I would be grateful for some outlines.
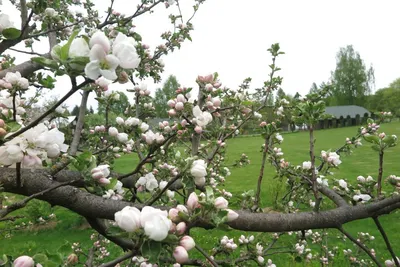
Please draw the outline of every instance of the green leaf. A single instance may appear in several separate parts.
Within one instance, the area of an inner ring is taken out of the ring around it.
[[[47,250],[46,249],[46,254],[49,260],[49,261],[58,262],[62,262],[63,258],[61,254],[59,253],[51,253]]]
[[[48,67],[55,70],[58,69],[58,63],[55,61],[54,60],[42,57],[35,57],[31,58],[32,61],[37,63],[43,66]]]
[[[156,242],[151,240],[147,240],[149,241],[144,242],[141,248],[142,255],[143,257],[148,259],[149,262],[156,263],[159,261],[159,255],[160,257],[162,247],[160,242]]]
[[[9,39],[16,39],[21,36],[21,31],[19,29],[13,28],[7,28],[2,31],[2,36],[3,34],[4,38]]]
[[[118,181],[119,180],[115,178],[111,178],[110,181],[111,182],[104,187],[108,190],[111,189],[111,190],[114,189],[114,188],[116,185]]]
[[[213,201],[214,199],[214,194],[213,190],[210,186],[206,186],[206,192],[207,200],[209,201]]]
[[[18,131],[21,127],[22,126],[18,123],[13,121],[7,123],[7,128],[8,132],[14,132]]]
[[[38,253],[40,254],[36,254],[32,257],[35,262],[38,263],[43,263],[48,261],[48,257],[44,254]]]
[[[375,135],[364,135],[364,139],[368,142],[376,144],[377,144],[381,143],[379,141],[379,137]]]
[[[75,30],[71,35],[67,43],[61,48],[60,53],[60,58],[62,61],[66,61],[68,59],[69,55],[69,50],[72,42],[78,34],[80,30]]]
[[[167,236],[163,241],[163,243],[168,243],[177,244],[179,241],[178,237],[175,235],[171,234]]]

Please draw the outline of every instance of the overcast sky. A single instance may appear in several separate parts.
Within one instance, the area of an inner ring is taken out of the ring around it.
[[[164,79],[173,74],[177,76],[179,82],[184,86],[196,86],[195,80],[198,74],[202,75],[213,72],[219,72],[222,84],[235,89],[245,77],[253,77],[253,88],[261,87],[269,72],[268,65],[272,61],[267,49],[272,43],[279,42],[285,54],[278,59],[277,65],[282,68],[280,75],[284,77],[283,88],[285,92],[292,94],[298,92],[302,94],[307,93],[313,82],[320,83],[329,79],[330,73],[335,67],[336,62],[335,57],[340,47],[352,44],[368,66],[372,64],[375,70],[376,89],[384,87],[400,76],[399,64],[400,60],[400,17],[398,13],[400,9],[400,1],[396,0],[375,1],[363,0],[290,0],[207,0],[200,8],[194,20],[193,42],[184,43],[182,49],[164,57],[165,65]],[[141,16],[134,22],[145,43],[149,44],[153,49],[161,43],[160,34],[167,30],[172,30],[167,15],[176,11],[176,6],[167,9],[161,4],[152,15]],[[139,1],[127,0],[115,0],[115,10],[131,15]],[[181,0],[185,20],[190,16],[192,0]],[[106,8],[108,1],[96,1],[101,10]],[[147,81],[148,88],[154,91],[159,86]],[[77,95],[67,103],[74,105],[80,100]],[[63,95],[66,90],[54,89],[55,94]]]

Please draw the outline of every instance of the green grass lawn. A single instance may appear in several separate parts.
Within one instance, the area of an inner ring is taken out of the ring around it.
[[[54,230],[24,231],[16,232],[12,238],[0,240],[0,252],[16,256],[23,253],[32,254],[46,250],[52,251],[67,241],[90,244],[90,230],[76,227],[79,217],[61,208],[52,208],[60,222]],[[226,179],[225,189],[235,194],[255,188],[261,161],[260,147],[264,141],[259,137],[245,137],[228,140],[227,157],[228,163],[238,159],[242,153],[246,153],[251,161],[251,164],[243,168],[231,169],[232,175]],[[344,178],[354,182],[358,175],[377,177],[378,169],[378,153],[371,149],[368,143],[363,142],[363,146],[354,150],[353,155],[343,155],[340,169],[334,171],[334,178],[339,179]],[[308,153],[308,133],[304,132],[283,134],[285,140],[281,146],[283,150],[285,159],[296,165],[301,165],[303,161],[309,160]],[[346,137],[352,137],[356,132],[356,127],[325,130],[315,132],[317,154],[322,150],[334,149],[342,145]],[[368,219],[345,224],[345,229],[355,235],[359,232],[368,232],[377,238],[370,247],[374,248],[380,260],[388,259],[389,255],[385,248],[383,241],[374,225],[372,220]],[[244,233],[237,231],[226,232],[219,230],[209,230],[196,229],[193,232],[196,242],[206,249],[211,249],[222,236],[237,237]],[[280,193],[279,184],[277,180],[273,178],[275,174],[273,167],[267,166],[262,186],[262,207],[268,207],[272,206],[275,195]],[[400,233],[397,228],[397,223],[400,218],[399,213],[395,213],[388,216],[384,216],[380,219],[389,236],[395,251],[400,251]],[[400,147],[395,147],[388,150],[385,155],[384,172],[384,177],[393,174],[400,175]],[[126,156],[117,160],[115,166],[116,170],[123,173],[131,171],[135,167],[136,157]],[[278,266],[310,266],[303,263],[295,263],[292,256],[270,256]],[[383,124],[381,128],[385,133],[400,135],[400,123]],[[345,244],[333,235],[330,243],[338,246],[341,254]],[[284,237],[278,247],[284,247],[293,244],[294,237]],[[349,264],[342,258],[335,262],[334,266],[345,266]],[[257,237],[267,240],[270,234],[264,233],[256,233]],[[354,251],[356,250],[351,244],[346,246]],[[118,254],[118,250],[114,248],[111,253]],[[391,190],[390,186],[383,189]],[[5,227],[0,224],[0,230]]]

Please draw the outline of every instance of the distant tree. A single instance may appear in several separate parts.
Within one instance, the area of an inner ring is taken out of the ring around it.
[[[109,111],[109,113],[113,113],[117,115],[117,116],[120,115],[124,114],[125,111],[130,105],[128,98],[126,94],[122,92],[118,92],[120,95],[119,101],[116,101],[108,107]],[[104,115],[106,110],[106,105],[99,102],[98,109],[98,114],[100,114]]]
[[[400,116],[400,78],[394,81],[390,84],[388,88],[384,88],[377,91],[368,100],[368,108],[372,111],[388,111],[392,112],[395,116]]]
[[[94,114],[94,110],[92,106],[90,106],[89,111],[90,114]]]
[[[71,112],[71,116],[78,116],[79,112],[79,107],[80,106],[76,105],[75,106]]]
[[[279,88],[277,91],[275,98],[275,102],[276,102],[286,97],[286,95],[282,88]]]
[[[170,75],[167,79],[163,85],[162,89],[160,88],[157,89],[155,95],[153,103],[157,117],[162,118],[168,117],[168,113],[167,113],[169,108],[167,105],[167,101],[172,98],[176,95],[175,91],[181,86],[174,75]]]
[[[332,105],[357,105],[364,106],[368,95],[370,94],[375,81],[374,78],[374,70],[371,65],[368,70],[359,53],[355,51],[352,45],[348,45],[347,47],[341,48],[336,57],[336,69],[331,73],[332,91]]]

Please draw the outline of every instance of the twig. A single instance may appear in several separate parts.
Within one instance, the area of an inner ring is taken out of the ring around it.
[[[378,199],[381,196],[382,186],[383,167],[383,162],[384,152],[382,149],[379,153],[379,167],[377,183],[377,193]]]
[[[378,261],[374,255],[372,255],[372,254],[368,248],[360,242],[358,241],[346,231],[344,229],[341,225],[339,228],[338,226],[338,230],[341,232],[354,243],[358,246],[374,261],[377,266],[382,267],[382,266]]]
[[[94,258],[94,254],[95,250],[92,246],[92,248],[90,248],[87,258],[87,261],[85,262],[85,266],[90,267],[92,267]]]
[[[56,185],[52,187],[46,189],[40,192],[33,194],[30,196],[26,198],[21,201],[14,203],[8,206],[6,209],[0,210],[0,218],[2,218],[6,216],[8,214],[18,209],[25,207],[28,202],[37,197],[56,189],[63,186],[71,184],[77,181],[78,180],[71,180],[73,181],[62,182],[64,183],[59,183]]]
[[[267,157],[268,148],[269,144],[269,140],[270,138],[268,134],[265,138],[263,155],[261,165],[260,171],[258,179],[256,197],[255,195],[255,200],[254,204],[256,210],[257,209],[259,208],[260,197],[261,189],[261,185],[264,174],[265,165]]]
[[[388,250],[389,250],[390,253],[396,266],[399,267],[400,267],[400,264],[398,259],[394,252],[389,240],[378,218],[379,217],[373,217],[373,219],[384,240]]]
[[[112,267],[119,263],[128,259],[132,257],[137,253],[133,251],[131,251],[127,253],[126,254],[111,261],[103,264],[98,267]]]
[[[19,131],[15,132],[7,137],[6,141],[10,140],[19,135],[23,133],[33,127],[37,125],[45,118],[50,114],[55,111],[55,109],[71,96],[77,91],[91,82],[91,80],[85,80],[84,82],[77,86],[73,86],[70,91],[55,104],[48,110],[45,112],[34,121],[25,127],[20,129]]]
[[[173,179],[169,181],[165,187],[156,195],[148,201],[147,200],[146,205],[150,206],[156,202],[170,186],[179,179],[180,179],[182,175],[180,174],[179,174],[173,178]]]
[[[24,216],[14,216],[10,217],[0,218],[0,222],[5,221],[15,221],[17,219],[24,218]]]
[[[43,54],[42,54],[34,52],[25,51],[13,48],[9,48],[8,50],[11,50],[17,52],[31,55],[35,55],[43,57],[45,55]]]
[[[218,267],[219,266],[205,251],[200,247],[196,244],[195,247],[206,259],[207,257],[207,259],[214,267]]]

